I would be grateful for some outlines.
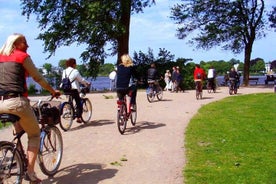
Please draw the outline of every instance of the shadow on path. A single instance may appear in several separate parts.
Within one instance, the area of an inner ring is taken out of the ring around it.
[[[94,126],[92,127],[101,126],[112,124],[116,122],[109,120],[93,120],[95,121],[90,121],[90,122],[86,124],[80,123],[82,124],[78,124],[80,125],[69,130],[70,131],[74,131],[82,129],[87,127]],[[79,123],[73,122],[77,124]]]
[[[150,122],[144,121],[139,121],[141,122],[137,122],[135,126],[130,125],[131,123],[127,125],[133,126],[129,128],[127,127],[125,132],[124,135],[127,135],[134,134],[146,129],[154,129],[166,126],[165,124],[161,123]]]
[[[100,164],[75,164],[77,165],[72,165],[62,169],[53,177],[50,177],[42,182],[45,184],[54,184],[52,183],[59,184],[88,184],[96,184],[103,180],[108,179],[114,177],[118,170],[114,169],[104,169],[104,165]]]

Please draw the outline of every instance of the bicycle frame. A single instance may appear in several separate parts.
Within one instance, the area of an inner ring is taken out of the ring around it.
[[[7,173],[3,173],[3,177],[1,174],[1,183],[3,178],[5,180],[13,176],[14,176],[18,179],[17,182],[21,182],[27,170],[28,165],[28,161],[27,156],[22,143],[21,138],[25,133],[24,129],[16,132],[14,128],[14,136],[11,142],[7,141],[1,141],[1,148],[4,147],[5,152],[2,152],[3,156],[0,165],[1,172],[4,170],[8,171]],[[57,151],[56,146],[51,138],[47,138],[45,137],[53,134],[48,134],[53,131],[56,132],[52,135],[61,135],[58,130],[55,126],[51,120],[45,121],[45,117],[48,103],[44,105],[40,99],[36,104],[32,106],[35,114],[41,126],[40,127],[41,134],[40,135],[40,144],[38,154],[38,159],[41,170],[45,175],[51,176],[56,173],[61,161],[62,155],[62,138],[57,138],[61,146],[61,150],[58,154],[59,159],[55,159],[55,163],[50,162],[56,167],[48,169],[47,163],[43,161],[45,156],[47,159],[47,154],[45,155],[45,149],[48,154],[49,150],[52,153]],[[20,117],[11,113],[1,113],[0,116],[1,123],[5,124],[7,122],[11,122],[15,127],[19,124]],[[7,170],[1,166],[6,162],[4,158],[6,158],[8,151],[13,155],[10,157],[11,161],[10,164],[6,165]],[[14,166],[15,163],[19,169],[16,173],[12,171]],[[44,141],[47,141],[47,145],[46,145]],[[42,112],[42,107],[43,109],[43,115]],[[51,109],[50,107],[47,109]]]

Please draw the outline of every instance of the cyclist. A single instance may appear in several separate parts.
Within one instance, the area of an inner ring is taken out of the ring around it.
[[[232,81],[233,80],[235,82],[234,85],[235,83],[234,88],[237,89],[238,88],[239,80],[240,76],[239,75],[236,71],[234,67],[232,67],[229,73],[229,80]],[[231,82],[228,84],[231,85]]]
[[[214,90],[215,90],[215,82],[216,72],[213,66],[211,66],[208,70],[207,78],[208,80],[209,85],[211,85],[211,89]]]
[[[66,67],[67,67],[64,71],[63,69],[62,78],[68,77],[71,82],[72,87],[70,90],[64,91],[66,95],[67,94],[68,94],[72,96],[76,103],[77,108],[76,110],[77,122],[80,123],[82,122],[81,117],[83,110],[83,108],[81,104],[80,91],[81,93],[80,84],[82,84],[87,87],[90,87],[91,83],[86,80],[81,76],[79,72],[76,68],[76,60],[73,58],[69,58],[66,62]]]
[[[202,83],[205,78],[206,78],[206,74],[204,70],[201,68],[199,64],[196,64],[195,66],[194,75],[194,79],[195,83],[198,82],[200,82],[199,88],[199,92],[202,92],[202,85],[203,87]]]
[[[160,76],[156,68],[155,62],[154,64],[153,62],[147,72],[147,79],[148,83],[154,83],[154,87],[157,89],[158,89],[157,87],[159,86],[159,82],[158,81],[160,78]]]
[[[0,50],[0,67],[1,71],[0,76],[0,113],[10,113],[20,116],[20,121],[14,127],[14,131],[17,132],[21,131],[22,129],[27,133],[28,137],[27,155],[28,161],[28,166],[26,174],[26,179],[34,183],[40,183],[41,181],[36,175],[34,171],[34,167],[39,148],[40,140],[40,131],[37,119],[33,111],[28,98],[26,79],[27,76],[30,76],[45,89],[49,91],[52,95],[56,97],[60,95],[59,91],[52,88],[39,72],[36,68],[31,58],[27,53],[28,45],[25,36],[21,34],[16,33],[9,36],[4,44]]]
[[[129,113],[130,111],[129,106],[131,109],[133,104],[134,106],[136,103],[137,88],[135,82],[135,81],[137,78],[136,70],[135,70],[133,62],[131,58],[128,54],[125,54],[121,56],[121,60],[118,62],[117,71],[116,90],[119,101],[122,101],[125,95],[129,94],[131,98],[129,104],[127,105],[128,111]]]

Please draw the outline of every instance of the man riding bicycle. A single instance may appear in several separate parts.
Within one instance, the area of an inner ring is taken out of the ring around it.
[[[147,80],[148,84],[153,83],[154,83],[154,87],[157,89],[159,88],[157,88],[159,85],[159,81],[158,81],[160,78],[160,76],[156,68],[156,67],[155,63],[152,63],[150,68],[148,69],[147,74]]]
[[[128,112],[130,112],[129,106],[131,108],[132,106],[136,104],[136,100],[137,88],[135,82],[134,82],[137,78],[136,70],[135,69],[133,65],[134,65],[132,60],[128,54],[123,54],[125,55],[122,55],[117,67],[117,73],[116,88],[117,94],[119,101],[123,101],[125,95],[129,95],[131,97],[130,102],[131,103],[127,105],[128,109]]]
[[[208,87],[211,87],[212,90],[215,90],[215,82],[216,72],[213,66],[212,66],[208,69],[208,73],[207,76],[208,82],[210,86]]]
[[[234,85],[235,83],[234,87],[236,90],[239,86],[239,80],[240,76],[239,75],[236,71],[234,67],[232,67],[229,73],[229,80],[232,81],[234,81]],[[231,82],[230,83],[229,85],[231,85]]]
[[[198,82],[200,83],[199,87],[198,91],[199,89],[199,92],[202,92],[202,85],[203,87],[202,83],[205,78],[206,78],[206,74],[204,70],[201,68],[199,64],[196,64],[195,66],[194,75],[194,79],[195,83]]]

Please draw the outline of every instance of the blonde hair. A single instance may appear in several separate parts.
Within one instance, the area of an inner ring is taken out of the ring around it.
[[[121,56],[121,62],[123,63],[120,63],[126,67],[128,67],[133,66],[133,62],[131,58],[128,54],[125,54]]]
[[[9,56],[13,51],[15,48],[14,44],[17,39],[21,37],[25,37],[25,36],[19,33],[15,33],[11,35],[10,35],[7,39],[3,46],[2,46],[0,50],[0,54]]]

